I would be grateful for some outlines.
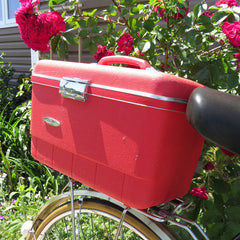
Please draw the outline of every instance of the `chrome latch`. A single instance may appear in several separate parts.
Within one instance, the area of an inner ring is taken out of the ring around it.
[[[59,93],[64,97],[82,101],[86,101],[86,96],[87,92],[88,82],[89,81],[85,80],[74,78],[63,77],[61,81],[60,82]]]

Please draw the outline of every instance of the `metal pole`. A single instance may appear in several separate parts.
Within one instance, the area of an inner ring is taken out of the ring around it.
[[[75,223],[75,216],[74,201],[74,194],[73,187],[73,183],[72,179],[69,178],[70,188],[71,201],[72,217],[72,228],[73,234],[72,232],[73,238],[75,240],[76,238]]]

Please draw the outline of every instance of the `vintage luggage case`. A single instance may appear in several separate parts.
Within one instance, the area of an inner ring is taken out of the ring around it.
[[[146,208],[182,196],[188,192],[192,177],[197,165],[204,139],[191,127],[187,120],[185,112],[187,101],[193,89],[202,85],[195,82],[156,71],[151,71],[150,65],[146,61],[129,57],[105,57],[97,64],[87,64],[46,60],[42,60],[36,65],[32,78],[33,87],[32,98],[31,132],[32,136],[32,156],[42,163],[67,175],[130,206],[138,208]],[[105,66],[113,63],[123,63],[136,66],[142,69],[114,66]]]

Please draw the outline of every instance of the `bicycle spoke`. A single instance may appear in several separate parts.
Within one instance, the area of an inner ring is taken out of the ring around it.
[[[104,218],[102,216],[103,223],[105,228],[107,232],[108,238],[108,240],[112,240],[110,232],[110,222],[109,224],[110,220],[108,222],[108,227],[106,226],[106,222]]]
[[[94,239],[94,234],[93,221],[92,215],[91,213],[91,219],[90,217],[91,221],[92,234],[93,238],[92,239],[94,240],[95,238]]]

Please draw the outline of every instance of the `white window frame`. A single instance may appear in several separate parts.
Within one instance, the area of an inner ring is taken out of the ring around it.
[[[8,19],[8,1],[6,0],[1,0],[2,5],[2,9],[0,9],[1,12],[2,10],[2,21],[0,21],[0,28],[4,28],[8,27],[17,26],[15,19],[15,17],[10,19]]]
[[[31,49],[31,67],[33,71],[34,69],[34,68],[36,64],[39,60],[39,51],[35,51]]]

